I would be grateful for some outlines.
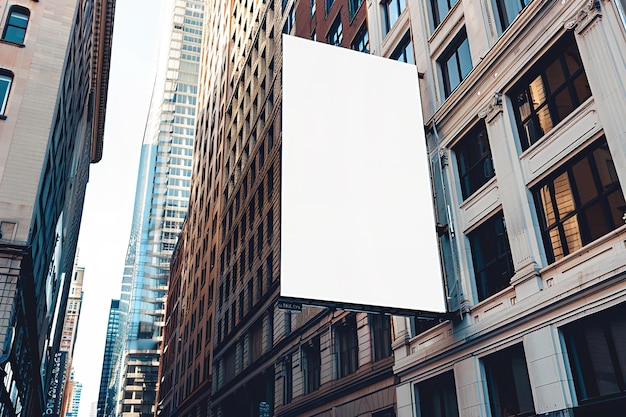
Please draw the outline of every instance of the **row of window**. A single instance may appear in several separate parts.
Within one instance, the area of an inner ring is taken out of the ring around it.
[[[575,251],[624,224],[622,217],[626,209],[626,203],[609,149],[605,138],[600,138],[539,183],[531,190],[534,197],[547,258],[550,263],[554,262]],[[488,219],[468,235],[473,261],[477,295],[479,302],[509,286],[509,282],[514,273],[510,248],[503,215],[499,212]],[[483,169],[492,172],[491,162],[483,158]],[[462,160],[465,154],[461,153],[456,156]]]
[[[337,378],[343,378],[356,372],[359,366],[358,361],[358,342],[356,316],[352,314],[333,326],[333,350],[335,357],[335,374]],[[306,342],[300,347],[302,362],[301,368],[303,384],[303,391],[305,395],[319,390],[321,382],[322,360],[321,356],[322,352],[320,337],[317,336]],[[385,315],[369,314],[368,319],[368,325],[370,332],[370,347],[372,351],[372,361],[376,362],[391,356],[391,336],[390,317]],[[283,403],[288,404],[293,399],[293,369],[291,355],[287,355],[282,365],[284,374],[283,387]]]
[[[587,406],[602,403],[605,411],[608,403],[626,398],[626,321],[626,303],[606,311],[561,327],[569,367],[579,405]],[[534,416],[535,412],[533,396],[523,344],[520,343],[481,358],[482,370],[486,384],[488,401],[492,417],[521,416]],[[457,400],[454,372],[449,371],[417,384],[415,390],[417,412],[420,417],[456,417],[460,415]]]

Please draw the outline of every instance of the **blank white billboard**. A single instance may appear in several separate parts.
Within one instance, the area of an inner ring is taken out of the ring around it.
[[[281,243],[281,296],[324,305],[331,303],[341,306],[375,306],[384,308],[444,312],[445,304],[424,131],[418,85],[417,68],[413,65],[284,35],[283,40],[283,77]]]

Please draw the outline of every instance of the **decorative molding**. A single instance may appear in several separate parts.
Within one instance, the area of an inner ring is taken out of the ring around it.
[[[495,92],[492,97],[488,104],[480,110],[478,111],[477,115],[482,119],[486,119],[487,123],[488,122],[492,121],[496,116],[502,112],[502,92]]]
[[[572,30],[576,29],[577,33],[582,33],[590,24],[596,20],[596,18],[601,18],[602,15],[601,10],[600,0],[589,0],[585,6],[570,20],[566,21],[564,24],[564,28],[568,30]]]

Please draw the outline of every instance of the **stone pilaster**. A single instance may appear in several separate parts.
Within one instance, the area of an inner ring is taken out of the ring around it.
[[[521,166],[515,140],[508,129],[503,114],[502,93],[496,92],[489,103],[478,112],[478,116],[485,120],[498,186],[499,195],[505,217],[507,232],[511,249],[514,268],[516,272],[511,282],[516,288],[516,295],[519,301],[540,290],[542,286],[538,271],[541,258],[538,243],[533,236],[537,236],[536,219],[532,212],[533,200],[523,180]]]
[[[585,71],[598,112],[598,116],[603,127],[622,188],[626,185],[626,119],[624,111],[626,105],[626,33],[617,9],[613,2],[595,0],[591,0],[564,24],[566,28],[574,31]]]

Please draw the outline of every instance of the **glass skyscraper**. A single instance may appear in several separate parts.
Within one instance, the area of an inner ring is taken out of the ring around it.
[[[151,417],[155,414],[155,396],[158,385],[157,379],[164,321],[164,307],[171,256],[187,212],[190,188],[198,87],[198,79],[204,8],[202,0],[166,0],[159,61],[142,147],[137,183],[132,227],[126,259],[119,306],[121,355],[118,363],[111,368],[111,380],[119,379],[118,416]]]

